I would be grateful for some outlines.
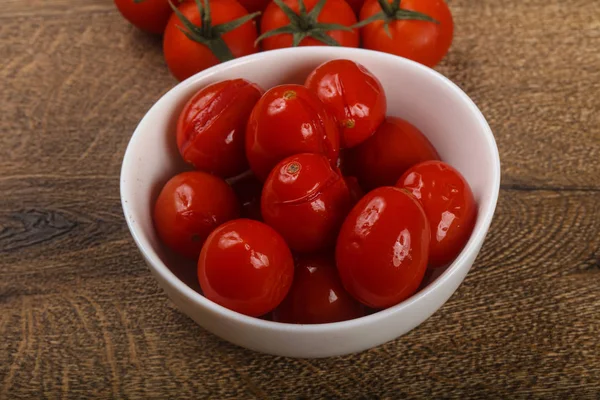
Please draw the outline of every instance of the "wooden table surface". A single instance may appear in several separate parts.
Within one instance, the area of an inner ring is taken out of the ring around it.
[[[235,347],[209,334],[175,309],[152,278],[126,229],[119,198],[119,172],[123,154],[134,127],[153,102],[176,83],[165,68],[159,39],[140,33],[123,21],[110,0],[0,0],[0,107],[0,399],[51,398],[279,398],[284,396],[312,398],[439,397],[478,398],[482,397],[599,398],[600,394],[600,129],[600,0],[455,0],[451,2],[457,28],[452,52],[438,69],[464,89],[481,108],[496,135],[502,162],[502,188],[494,221],[481,254],[461,287],[431,319],[400,339],[358,355],[322,360],[296,360],[267,356]]]

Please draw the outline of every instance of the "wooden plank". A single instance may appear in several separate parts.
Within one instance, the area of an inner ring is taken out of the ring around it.
[[[503,169],[503,180],[506,185],[600,188],[600,122],[598,93],[600,89],[600,57],[593,44],[599,29],[592,15],[600,14],[600,3],[592,0],[565,9],[556,2],[516,2],[499,7],[487,1],[453,2],[457,30],[453,49],[439,70],[465,89],[486,115],[497,138]],[[0,166],[6,174],[16,174],[26,167],[29,173],[41,173],[51,170],[67,174],[75,174],[86,169],[116,172],[119,168],[120,156],[135,125],[155,100],[177,82],[169,75],[162,58],[160,39],[142,33],[127,25],[117,12],[89,13],[88,17],[66,14],[50,19],[35,16],[2,23],[0,59],[3,64],[0,74],[5,89],[0,94],[0,101],[6,106],[0,125],[2,132],[12,133],[0,136]]]
[[[52,0],[51,2],[44,0],[2,0],[3,11],[0,15],[0,19],[6,18],[25,17],[34,17],[45,16],[43,17],[61,16],[67,14],[85,14],[103,12],[107,12],[114,13],[115,9],[113,1],[108,0],[88,0],[84,1],[70,0]]]
[[[411,396],[439,396],[450,392],[467,398],[487,394],[502,397],[527,393],[542,396],[548,391],[562,389],[582,399],[600,391],[600,361],[597,349],[600,321],[600,203],[594,193],[503,191],[498,207],[498,213],[477,263],[452,299],[422,326],[399,340],[359,355],[326,360],[290,360],[263,355],[234,347],[208,334],[175,309],[154,282],[124,231],[113,227],[112,220],[104,221],[92,210],[106,207],[86,204],[79,215],[70,215],[78,228],[32,247],[53,257],[42,261],[40,257],[20,259],[12,249],[0,262],[0,282],[3,347],[0,358],[0,376],[5,375],[3,388],[6,398],[65,391],[74,399],[88,392],[95,395],[135,398],[158,397],[180,398],[205,395],[214,397],[279,396],[289,392],[314,396],[359,395],[404,393]],[[80,241],[92,231],[107,239],[97,243]],[[82,233],[85,224],[96,225]],[[44,230],[43,224],[35,224],[35,229]]]
[[[415,397],[504,398],[522,397],[595,399],[600,391],[600,193],[600,55],[595,46],[600,30],[600,1],[525,0],[521,1],[461,0],[450,2],[457,27],[453,49],[438,70],[463,87],[483,111],[496,135],[502,159],[503,186],[496,216],[480,257],[460,289],[438,313],[405,337],[359,355],[323,360],[292,360],[256,354],[214,338],[176,310],[160,290],[136,250],[122,218],[118,189],[120,164],[129,136],[148,107],[177,82],[169,75],[162,56],[160,39],[136,31],[121,18],[110,0],[3,0],[0,29],[0,338],[0,399],[40,398],[244,398],[289,397],[332,398]],[[193,270],[183,275],[190,283],[194,278]]]

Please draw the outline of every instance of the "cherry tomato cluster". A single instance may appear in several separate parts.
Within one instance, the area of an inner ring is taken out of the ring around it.
[[[351,60],[333,60],[316,67],[306,79],[305,85],[285,84],[266,90],[243,79],[221,81],[200,89],[185,105],[177,122],[176,139],[181,157],[195,169],[178,174],[166,183],[155,202],[154,223],[159,237],[171,250],[197,261],[198,280],[205,297],[231,310],[257,317],[270,313],[274,321],[306,324],[336,322],[360,317],[369,309],[381,309],[393,306],[413,295],[421,285],[427,269],[444,266],[453,261],[468,241],[475,223],[477,208],[469,185],[457,170],[442,161],[432,144],[417,128],[401,118],[386,116],[386,94],[379,80],[367,69]]]
[[[258,51],[297,46],[319,46],[323,45],[357,47],[361,44],[365,48],[389,53],[408,58],[432,67],[439,63],[449,50],[453,36],[453,20],[446,2],[441,0],[207,0],[114,0],[119,10],[126,19],[139,28],[157,34],[163,34],[163,50],[166,62],[171,72],[177,79],[182,80],[200,71],[227,60],[252,54]]]

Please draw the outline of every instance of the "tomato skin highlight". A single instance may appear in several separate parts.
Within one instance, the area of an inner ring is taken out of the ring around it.
[[[319,99],[304,86],[291,84],[285,84],[270,89],[261,98],[255,106],[249,118],[246,133],[246,155],[251,168],[258,179],[264,181],[275,165],[284,158],[295,154],[307,152],[325,155],[334,166],[337,162],[339,155],[339,131],[334,119],[327,111]]]
[[[349,190],[340,173],[332,168],[326,157],[316,154],[304,153],[286,158],[277,164],[267,179],[263,188],[261,203],[261,209],[264,220],[284,237],[292,250],[303,253],[309,253],[319,251],[334,245],[336,237],[343,220],[351,207],[352,201]]]
[[[273,319],[278,322],[302,324],[315,324],[339,322],[358,318],[364,315],[364,307],[345,291],[339,278],[333,257],[329,255],[316,255],[314,256],[300,257],[296,263],[294,279],[289,292],[285,299],[273,313]]]
[[[243,79],[235,79],[223,81],[207,86],[194,95],[188,102],[180,115],[177,126],[177,142],[180,153],[186,162],[192,164],[195,168],[209,172],[225,178],[233,177],[240,174],[248,169],[248,165],[245,155],[245,136],[246,124],[253,107],[261,97],[263,90],[258,86]]]
[[[183,24],[174,12],[170,17],[165,30],[163,40],[163,51],[168,68],[175,78],[181,81],[203,70],[218,64],[219,60],[206,45],[189,39],[180,29]],[[255,21],[249,21],[221,36],[235,58],[256,53],[258,49],[254,45],[257,35]],[[235,0],[210,0],[212,26],[232,21],[248,14],[245,8]],[[202,27],[202,22],[195,1],[188,0],[177,7],[188,20],[198,27]]]
[[[207,239],[198,260],[198,279],[204,295],[210,300],[234,311],[247,315],[257,317],[268,313],[280,304],[288,292],[293,280],[294,266],[292,255],[284,240],[275,230],[261,222],[245,219],[237,219],[219,226]]]
[[[225,222],[239,216],[239,204],[231,187],[223,180],[210,174],[199,171],[192,171],[178,174],[169,180],[162,189],[155,203],[153,217],[155,228],[160,239],[167,247],[184,256],[193,259],[197,258],[206,238],[216,227]]]
[[[356,16],[351,7],[343,0],[327,0],[318,17],[317,21],[321,23],[334,24],[339,24],[349,27],[356,24],[357,20]],[[265,9],[261,19],[261,24],[260,28],[261,34],[287,25],[291,22],[288,17],[273,0]],[[324,33],[336,41],[341,47],[359,47],[360,41],[358,29],[354,29],[350,31],[338,30],[332,30]],[[289,33],[285,33],[265,38],[261,42],[261,46],[263,50],[270,50],[293,47],[293,36]],[[328,45],[312,37],[306,37],[300,41],[299,46],[323,46]],[[298,15],[300,9],[298,0],[284,0],[282,1]],[[318,0],[304,0],[306,9],[309,13],[318,2]]]
[[[361,28],[361,37],[364,48],[385,52],[413,60],[430,67],[437,65],[447,53],[452,43],[454,27],[452,16],[447,4],[444,0],[401,0],[400,9],[423,13],[439,22],[438,24],[433,22],[416,20],[393,20],[388,24],[391,37],[385,32],[383,20],[378,20]],[[363,21],[383,10],[377,0],[366,0],[360,12],[360,20]],[[390,5],[393,0],[389,0]]]
[[[337,240],[336,253],[336,263],[344,287],[351,295],[365,305],[372,308],[386,308],[397,304],[414,294],[418,288],[426,271],[431,233],[425,213],[415,198],[406,191],[393,187],[382,187],[374,190],[363,197],[352,210],[344,222]]]
[[[383,186],[393,186],[406,170],[418,163],[430,160],[439,160],[439,155],[427,138],[414,126],[405,120],[394,117],[387,117],[379,127],[374,135],[360,145],[345,152],[345,165],[347,173],[357,177],[361,185],[366,191]]]
[[[138,28],[147,32],[157,34],[162,34],[172,13],[168,0],[147,0],[137,3],[132,0],[113,0],[116,6],[125,19]]]
[[[468,241],[475,225],[477,214],[477,206],[471,188],[462,175],[450,165],[440,161],[428,161],[416,165],[409,169],[398,181],[395,186],[409,190],[422,206],[428,218],[432,234],[429,256],[429,265],[434,268],[443,266],[453,261],[460,253]]]
[[[326,106],[328,110],[336,119],[340,128],[340,139],[342,147],[354,147],[367,139],[374,134],[379,125],[383,122],[387,108],[385,92],[379,80],[363,66],[350,60],[339,59],[326,62],[317,67],[308,77],[305,84]]]

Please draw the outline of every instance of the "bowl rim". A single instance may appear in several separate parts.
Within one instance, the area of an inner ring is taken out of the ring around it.
[[[477,252],[484,240],[492,220],[498,199],[500,184],[500,164],[498,148],[492,131],[482,113],[470,97],[457,85],[440,73],[430,68],[409,59],[385,53],[364,49],[355,48],[307,46],[303,47],[281,49],[262,52],[232,60],[207,69],[196,74],[179,83],[167,91],[151,107],[137,125],[128,143],[123,159],[120,175],[120,194],[123,211],[131,236],[151,269],[165,279],[170,286],[195,305],[206,309],[225,318],[256,328],[288,332],[322,333],[344,330],[363,325],[376,323],[404,310],[430,296],[467,265],[467,259],[473,252]],[[485,137],[489,153],[493,156],[492,165],[492,191],[490,201],[482,213],[478,213],[477,220],[483,219],[457,258],[431,283],[407,299],[393,306],[359,318],[345,321],[321,324],[296,324],[271,321],[245,315],[226,308],[210,300],[190,287],[177,277],[164,263],[130,217],[129,209],[133,209],[126,195],[128,182],[123,178],[132,167],[133,161],[133,145],[141,134],[145,120],[164,104],[178,97],[179,93],[201,80],[206,79],[236,65],[256,62],[264,58],[293,57],[301,57],[306,54],[317,55],[336,58],[349,58],[358,53],[368,53],[369,57],[379,58],[382,62],[404,64],[409,68],[417,69],[444,85],[457,95],[467,106],[475,116],[481,127],[481,132]]]

